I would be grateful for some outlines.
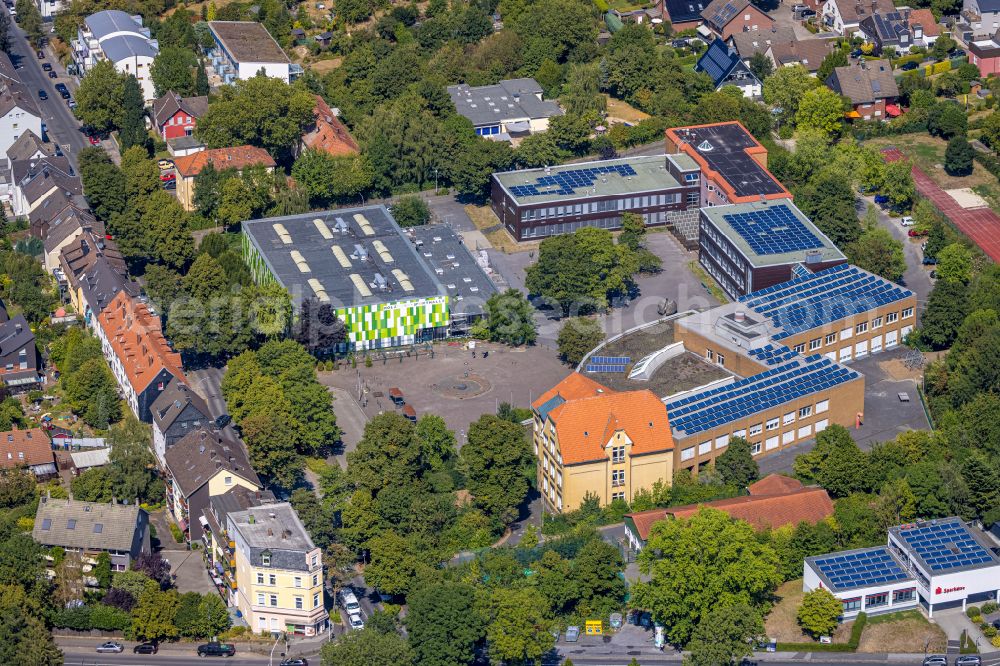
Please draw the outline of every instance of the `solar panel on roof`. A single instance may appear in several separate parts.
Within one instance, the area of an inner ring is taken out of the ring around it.
[[[804,225],[787,205],[779,205],[756,211],[723,215],[723,219],[748,243],[753,251],[759,255],[767,255],[798,251],[823,247],[824,243]]]
[[[993,562],[993,557],[972,535],[961,521],[956,518],[911,529],[899,529],[899,536],[935,571],[942,571]]]
[[[908,576],[889,554],[887,548],[882,547],[843,555],[833,555],[814,560],[815,567],[827,577],[836,589],[846,589],[868,586],[877,583],[883,583],[906,579]]]

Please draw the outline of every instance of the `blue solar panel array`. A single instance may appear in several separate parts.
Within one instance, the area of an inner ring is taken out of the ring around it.
[[[624,364],[602,364],[588,363],[585,368],[585,371],[589,373],[621,373],[625,372],[627,366]]]
[[[824,247],[824,242],[808,229],[787,205],[782,204],[758,210],[723,215],[723,219],[746,241],[757,255],[768,255],[799,251]]]
[[[783,345],[774,345],[768,344],[761,348],[749,350],[749,355],[754,358],[761,361],[770,366],[777,365],[785,362],[794,358],[798,353]]]
[[[732,70],[740,61],[738,55],[731,51],[721,39],[716,39],[697,62],[697,69],[708,74],[716,85],[726,78]]]
[[[869,274],[853,266],[842,264],[808,276],[804,276],[745,295],[739,299],[759,314],[770,318],[774,326],[783,329],[771,337],[776,341],[806,330],[814,328],[909,297],[912,292],[880,277]]]
[[[815,566],[827,577],[832,585],[839,590],[887,583],[905,579],[909,577],[893,558],[885,546],[852,553],[834,554],[814,561]]]
[[[688,434],[704,431],[718,426],[749,417],[763,411],[812,393],[827,389],[859,377],[858,373],[819,355],[811,355],[724,386],[695,394],[667,405],[668,415],[672,427]]]
[[[612,364],[619,365],[617,364],[625,365],[631,362],[631,357],[627,356],[620,357],[608,356],[595,356],[597,355],[589,357],[588,362],[598,364]]]
[[[515,185],[509,188],[514,197],[526,197],[546,195],[571,195],[576,193],[576,189],[586,189],[592,187],[599,177],[606,174],[616,174],[621,177],[634,176],[638,174],[630,164],[619,164],[568,170],[551,173],[537,178],[534,184]]]
[[[942,572],[947,570],[990,563],[994,561],[989,551],[978,543],[959,518],[897,531],[899,536],[920,556],[933,571]]]

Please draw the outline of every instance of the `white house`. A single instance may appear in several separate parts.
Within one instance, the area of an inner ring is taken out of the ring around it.
[[[105,10],[86,17],[83,27],[78,28],[78,38],[72,41],[72,56],[82,76],[99,62],[107,59],[114,63],[117,70],[134,75],[142,88],[144,99],[148,102],[155,98],[154,87],[150,72],[151,65],[158,52],[158,43],[152,39],[149,28],[142,25],[142,18],[138,15],[133,16],[118,10]]]
[[[237,80],[245,80],[257,75],[262,70],[267,76],[281,79],[287,83],[292,81],[301,70],[301,66],[293,65],[287,55],[261,23],[249,21],[209,21],[209,27],[216,46],[208,52],[210,63],[225,84],[230,84]]]
[[[23,84],[7,53],[0,52],[0,152],[3,156],[2,161],[6,161],[7,152],[28,129],[38,137],[42,137],[42,126],[41,113],[35,99],[28,88]]]
[[[69,5],[69,1],[57,0],[35,0],[35,3],[43,19],[52,19],[59,12]]]
[[[841,35],[852,35],[859,30],[860,22],[866,17],[875,14],[886,14],[895,10],[892,0],[826,0],[822,8],[822,17],[825,24],[835,32]]]

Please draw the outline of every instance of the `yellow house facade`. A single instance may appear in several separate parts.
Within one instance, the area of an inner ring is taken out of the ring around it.
[[[324,606],[322,553],[314,544],[291,505],[287,503],[276,503],[252,508],[245,511],[229,513],[227,520],[227,532],[231,539],[237,588],[230,597],[254,632],[277,632],[313,636],[327,629],[330,618]]]
[[[533,436],[535,453],[538,459],[538,486],[550,510],[560,512],[578,509],[587,494],[597,495],[602,507],[618,499],[630,501],[641,488],[650,489],[657,480],[669,484],[673,475],[674,445],[664,403],[648,390],[615,392],[578,373],[574,373],[533,403],[534,421]]]

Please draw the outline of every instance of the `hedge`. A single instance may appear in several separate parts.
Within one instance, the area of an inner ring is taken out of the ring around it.
[[[847,643],[777,643],[776,650],[780,652],[855,652],[858,646],[867,622],[867,614],[861,611],[856,618],[852,627],[850,638]]]
[[[123,631],[129,627],[131,622],[130,614],[120,609],[102,604],[94,604],[57,611],[53,616],[52,623],[54,627],[85,631],[93,629],[108,631]]]

